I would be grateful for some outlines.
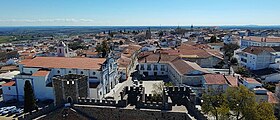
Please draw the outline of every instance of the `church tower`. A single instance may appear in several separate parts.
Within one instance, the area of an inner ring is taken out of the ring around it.
[[[69,54],[68,56],[69,52],[69,49],[67,45],[62,41],[61,41],[58,46],[57,49],[57,55],[60,57],[69,57]]]

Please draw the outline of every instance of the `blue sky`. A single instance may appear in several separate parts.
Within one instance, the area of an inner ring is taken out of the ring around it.
[[[190,26],[191,24],[198,25],[207,25],[211,26],[222,25],[280,25],[280,0],[0,0],[0,26],[89,26],[118,26],[122,25],[129,26],[133,26],[137,25],[144,26],[157,26],[161,25],[163,26],[167,25],[174,26],[180,25],[181,26]]]

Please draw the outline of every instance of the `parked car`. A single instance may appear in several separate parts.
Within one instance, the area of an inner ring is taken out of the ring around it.
[[[19,114],[23,113],[23,109],[19,108],[16,110],[16,115],[21,115]]]
[[[7,107],[3,107],[1,108],[0,109],[0,114],[7,109]]]
[[[18,108],[12,108],[8,111],[13,114],[16,113],[17,109]]]
[[[4,110],[1,114],[1,115],[5,115],[9,113],[9,110]]]

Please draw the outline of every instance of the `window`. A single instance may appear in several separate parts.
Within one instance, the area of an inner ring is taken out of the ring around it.
[[[91,74],[95,75],[97,73],[94,72]]]
[[[158,69],[157,65],[154,65],[154,70],[158,70]]]
[[[61,47],[59,50],[59,53],[62,53]]]
[[[79,73],[83,74],[83,71],[82,71]]]
[[[8,90],[11,90],[10,86],[9,88],[8,86]]]
[[[74,84],[74,81],[72,81],[72,84]]]
[[[165,66],[163,65],[161,65],[161,71],[165,71]]]
[[[57,73],[59,74],[60,72],[58,69]]]
[[[144,66],[143,63],[140,67],[140,70],[144,70]]]
[[[71,71],[68,72],[71,73]]]
[[[151,65],[149,63],[147,66],[147,70],[151,70]]]
[[[67,81],[67,84],[69,84],[69,81]]]
[[[102,95],[102,92],[100,92],[100,95]]]

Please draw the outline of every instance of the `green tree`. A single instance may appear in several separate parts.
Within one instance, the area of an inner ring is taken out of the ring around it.
[[[35,109],[36,105],[36,103],[34,93],[30,82],[29,81],[25,81],[24,90],[24,112],[30,112]]]
[[[246,68],[241,66],[239,66],[235,72],[238,74],[239,74],[244,77],[250,77],[251,76],[251,72]]]
[[[234,54],[234,50],[236,50],[240,48],[239,45],[231,43],[229,44],[224,45],[224,47],[222,48],[224,51],[225,56],[228,57],[229,61]]]
[[[227,116],[229,112],[229,107],[227,105],[225,97],[222,93],[216,93],[215,91],[211,90],[208,92],[203,94],[202,97],[203,102],[202,105],[202,111],[205,113],[215,117],[216,120],[227,118]]]
[[[213,36],[211,37],[209,42],[211,43],[215,43],[218,42],[217,37],[215,36]]]
[[[172,82],[166,82],[168,83],[164,83],[164,84],[166,87],[170,87],[174,86]]]
[[[162,83],[155,83],[151,86],[153,86],[153,90],[150,92],[153,94],[153,98],[151,98],[155,101],[161,101],[162,99],[163,91],[164,87],[164,83],[160,82]]]
[[[225,92],[226,99],[227,99],[230,110],[234,112],[231,113],[231,116],[235,117],[236,120],[247,119],[254,117],[256,113],[256,109],[255,109],[257,105],[255,98],[255,94],[247,89],[246,87],[242,86],[238,87],[234,87],[227,89],[226,94]]]
[[[109,45],[108,45],[107,41],[103,40],[105,41],[102,41],[101,46],[100,44],[96,46],[96,50],[97,52],[102,54],[102,57],[106,57],[106,56],[110,51]]]
[[[241,87],[234,87],[228,88],[226,92],[224,93],[219,93],[212,90],[209,91],[211,92],[204,93],[202,97],[203,102],[202,105],[202,111],[210,115],[215,116],[216,120],[221,119],[229,119],[227,118],[238,120],[244,120],[242,119],[249,120],[274,120],[276,119],[274,115],[273,107],[270,103],[264,102],[259,104],[257,103],[255,98],[255,94],[245,87],[243,86],[239,86]]]
[[[274,112],[273,108],[274,109],[272,105],[270,103],[266,102],[263,102],[261,103],[256,107],[257,111],[256,109],[257,113],[257,117],[255,117],[259,120],[276,120],[276,117],[274,116]]]
[[[232,65],[237,65],[238,64],[238,60],[235,58],[231,58],[230,63]]]
[[[69,48],[73,50],[82,49],[86,49],[86,46],[83,45],[82,42],[74,42],[69,44]]]
[[[222,67],[226,64],[225,63],[224,61],[220,61],[217,65],[214,66],[214,68],[218,68],[219,69],[224,68]]]
[[[162,32],[164,31],[160,31],[158,35],[160,37],[162,37],[164,33]]]

